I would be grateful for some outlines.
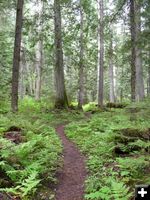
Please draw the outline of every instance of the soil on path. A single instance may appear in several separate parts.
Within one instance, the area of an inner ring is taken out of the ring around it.
[[[63,167],[60,172],[59,170],[57,177],[59,182],[56,188],[56,200],[83,200],[84,190],[84,183],[86,176],[85,162],[85,158],[79,151],[76,146],[72,142],[68,140],[64,132],[64,125],[59,125],[56,129],[56,131],[61,139],[63,144],[64,150],[63,155],[64,159],[64,163]]]

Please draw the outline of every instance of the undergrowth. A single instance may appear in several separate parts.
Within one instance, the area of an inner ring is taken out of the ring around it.
[[[84,119],[84,114],[78,111],[74,110],[54,110],[52,104],[44,100],[37,102],[34,99],[25,97],[25,99],[19,102],[19,112],[15,114],[10,112],[10,106],[9,102],[1,102],[0,105],[3,105],[0,110],[0,188],[0,192],[5,192],[13,196],[19,196],[21,200],[29,200],[33,199],[36,200],[40,199],[40,200],[48,198],[49,199],[54,199],[54,193],[53,189],[50,189],[49,185],[54,185],[57,181],[55,177],[55,173],[58,167],[62,165],[61,159],[62,147],[61,142],[57,135],[56,135],[54,127],[61,123],[62,124],[68,123],[72,121],[79,121],[80,119]],[[18,129],[22,131],[19,134],[22,141],[16,144],[6,137],[4,136],[8,131],[8,134],[13,127],[20,128]]]
[[[62,146],[60,140],[56,134],[54,128],[53,129],[50,122],[55,121],[55,117],[49,112],[44,112],[45,107],[38,104],[36,104],[31,101],[20,104],[20,111],[17,115],[9,112],[0,114],[0,186],[0,191],[8,193],[13,196],[16,196],[23,200],[31,200],[34,195],[39,188],[47,182],[50,184],[56,184],[55,173],[59,165],[61,164],[60,155],[62,151]],[[10,139],[6,137],[7,132],[11,135],[17,134],[20,135],[22,141],[17,144]],[[52,189],[49,195],[49,199],[55,198]],[[13,130],[14,127],[19,128],[20,132]]]
[[[146,102],[141,104],[132,105],[127,108],[123,109],[112,109],[111,112],[105,112],[94,114],[92,118],[87,122],[72,123],[67,126],[66,129],[67,136],[76,143],[77,143],[82,152],[87,155],[87,166],[89,173],[86,182],[86,192],[85,199],[104,200],[126,200],[133,199],[134,193],[135,184],[145,184],[150,182],[149,175],[149,170],[150,162],[149,151],[150,143],[149,139],[150,133],[150,121],[149,114],[150,108],[149,104]],[[132,107],[138,107],[139,109],[136,116],[132,117],[133,113],[128,110]]]
[[[88,176],[86,182],[86,190],[85,199],[93,200],[129,200],[133,198],[135,184],[145,184],[150,182],[149,173],[150,160],[149,156],[150,148],[149,134],[150,126],[150,118],[149,120],[150,110],[149,101],[136,104],[130,105],[123,109],[108,109],[103,113],[96,107],[94,103],[84,106],[84,111],[94,111],[95,114],[89,120],[79,110],[72,110],[62,111],[52,109],[52,105],[44,102],[36,102],[32,99],[26,99],[19,104],[19,110],[18,114],[9,113],[9,103],[1,103],[0,116],[0,182],[1,192],[6,192],[13,196],[18,196],[23,200],[40,199],[40,200],[48,198],[37,193],[46,183],[52,184],[56,183],[55,174],[56,170],[61,164],[60,156],[62,152],[62,148],[60,140],[55,133],[54,126],[60,123],[64,123],[73,122],[66,126],[66,133],[70,139],[77,143],[82,152],[86,154],[87,160]],[[6,133],[13,132],[12,127],[17,127],[20,135],[20,139],[19,143],[15,143],[8,137],[6,137]],[[54,199],[54,192],[49,188],[48,199]]]

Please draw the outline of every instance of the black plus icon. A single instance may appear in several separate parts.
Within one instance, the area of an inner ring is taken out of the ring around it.
[[[146,200],[150,200],[150,185],[137,185],[135,191],[135,200],[140,200],[141,199]]]

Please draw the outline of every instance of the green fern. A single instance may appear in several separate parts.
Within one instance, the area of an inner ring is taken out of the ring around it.
[[[132,197],[133,193],[131,192],[129,192],[129,188],[125,186],[126,185],[122,182],[117,181],[119,180],[115,180],[111,178],[110,177],[107,181],[107,182],[109,186],[110,187],[106,186],[103,186],[99,191],[93,192],[89,194],[85,195],[86,200],[87,199],[102,200],[108,200],[112,199],[119,200],[128,200]]]
[[[109,187],[105,186],[106,187],[103,187],[98,191],[85,195],[85,199],[90,199],[93,200],[91,199],[98,200],[109,200],[110,196],[110,194],[111,192]]]
[[[123,182],[119,182],[115,180],[112,180],[111,185],[111,189],[112,193],[111,195],[112,199],[119,200],[129,200],[132,196],[133,195],[130,191],[129,193],[129,188],[126,187]]]
[[[38,173],[39,172],[33,171],[31,175],[30,173],[30,176],[21,183],[21,187],[18,189],[20,190],[23,197],[26,196],[32,192],[33,193],[36,191],[37,187],[39,184],[41,180],[39,179],[37,179]]]
[[[17,145],[9,140],[5,139],[0,136],[0,170],[5,173],[10,180],[13,186],[9,188],[0,188],[1,191],[9,192],[13,195],[19,196],[23,199],[28,199],[28,196],[31,197],[39,186],[41,181],[39,178],[46,174],[45,179],[52,181],[50,182],[55,182],[54,174],[58,165],[58,160],[62,149],[60,141],[53,128],[50,128],[42,122],[38,120],[32,123],[25,119],[24,116],[19,115],[19,120],[17,119],[18,115],[14,115],[14,119],[9,121],[10,125],[12,123],[18,127],[25,127],[23,134],[25,138],[25,142],[23,142]]]

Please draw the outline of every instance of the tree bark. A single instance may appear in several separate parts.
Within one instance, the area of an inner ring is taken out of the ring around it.
[[[122,81],[124,73],[123,68],[122,66],[121,68],[121,79],[120,86],[121,84],[120,95],[120,101],[122,104],[124,96],[124,92],[122,84],[123,84],[123,79]]]
[[[36,73],[35,88],[35,98],[36,100],[40,100],[41,86],[42,67],[43,61],[43,42],[41,34],[42,32],[42,18],[43,6],[43,2],[41,0],[37,0],[37,5],[38,11],[37,16],[38,14],[37,25],[37,30],[38,40],[36,45],[35,60],[36,63],[35,64]]]
[[[114,103],[115,101],[115,94],[114,79],[114,73],[113,58],[113,51],[112,38],[109,40],[111,40],[110,43],[110,53],[109,57],[110,55],[109,60],[109,80],[110,84],[109,91],[109,98],[110,102]]]
[[[102,108],[103,108],[103,89],[104,83],[103,84],[104,63],[104,25],[103,21],[104,15],[104,11],[103,0],[98,0],[98,16],[99,20],[98,35],[98,47],[99,45],[98,50],[98,106]]]
[[[142,65],[141,54],[141,50],[137,50],[136,53],[137,53],[136,64],[136,100],[138,101],[143,100],[145,95],[144,92],[144,88],[143,73]]]
[[[132,102],[135,102],[136,98],[136,31],[135,14],[135,0],[130,0],[130,23],[131,39],[131,98]]]
[[[43,50],[42,52],[43,47],[43,43],[40,39],[40,42],[39,40],[36,46],[36,66],[35,64],[36,68],[36,73],[35,88],[35,98],[36,100],[40,100],[41,90],[41,79],[42,73],[41,75],[42,71],[42,65],[43,61],[42,63]]]
[[[27,82],[28,82],[27,86],[28,90],[27,94],[30,94],[28,95],[33,96],[34,91],[33,90],[33,79],[32,81],[33,77],[32,79],[32,73],[33,73],[31,69],[30,69],[32,65],[32,63],[31,65],[29,61],[26,65],[27,77]]]
[[[148,86],[147,92],[149,96],[150,94],[150,65],[148,68],[148,83],[147,86],[148,84],[147,88]]]
[[[139,46],[140,37],[141,29],[141,15],[140,17],[141,11],[140,2],[137,1],[139,0],[135,0],[135,12],[136,16],[135,14],[136,30],[136,49],[135,47],[136,55],[136,62],[135,60],[136,64],[136,100],[139,101],[144,99],[144,85],[143,76],[142,59],[142,54],[141,50]]]
[[[83,104],[87,104],[89,101],[88,94],[87,81],[88,83],[87,76],[87,71],[84,71],[84,95]]]
[[[23,8],[24,0],[18,0],[17,3],[16,23],[15,38],[14,48],[13,63],[12,80],[12,96],[11,103],[12,111],[14,112],[18,111],[18,94],[19,76],[19,67],[20,57],[21,39],[22,26],[23,18]]]
[[[78,97],[79,95],[78,100],[78,108],[81,109],[82,109],[82,107],[84,103],[84,65],[83,60],[84,52],[83,37],[83,13],[82,0],[80,0],[80,55],[79,70],[79,92]]]
[[[140,2],[137,1],[139,0],[130,0],[130,11],[131,35],[131,46],[132,50],[131,61],[131,99],[133,102],[137,100],[138,101],[143,99],[144,97],[144,89],[143,72],[142,65],[141,50],[139,46],[139,40],[141,28],[141,24],[140,9]]]
[[[23,99],[25,95],[26,91],[25,79],[26,67],[25,52],[23,41],[21,46],[20,61],[20,73],[19,88],[19,95],[21,99]]]
[[[64,108],[68,107],[68,101],[66,93],[65,85],[64,74],[63,56],[62,41],[61,24],[61,15],[60,0],[54,0],[54,16],[55,34],[55,76],[56,94],[55,107],[58,108]]]

